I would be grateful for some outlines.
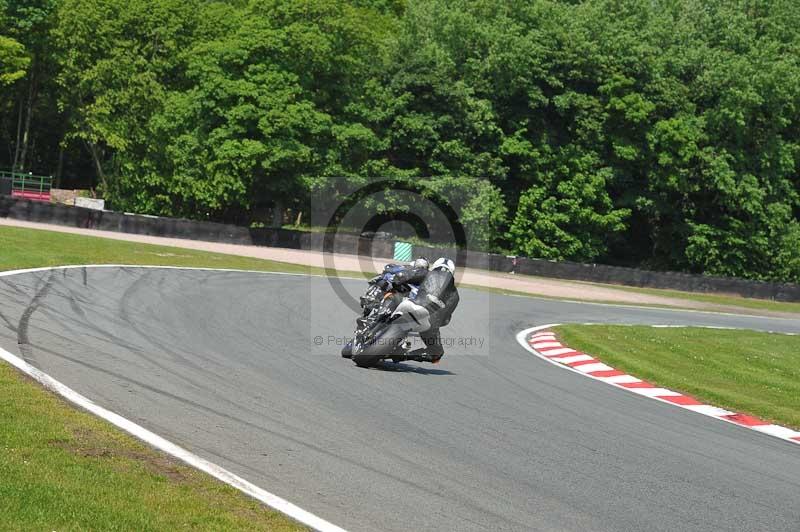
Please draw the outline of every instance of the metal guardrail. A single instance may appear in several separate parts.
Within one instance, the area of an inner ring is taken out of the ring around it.
[[[42,176],[26,173],[0,170],[0,180],[10,181],[11,185],[11,195],[14,197],[42,201],[50,201],[50,193],[53,178],[49,176]]]

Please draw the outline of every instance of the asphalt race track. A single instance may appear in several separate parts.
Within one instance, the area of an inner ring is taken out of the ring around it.
[[[0,344],[87,397],[325,519],[350,530],[504,530],[591,531],[800,530],[800,449],[791,443],[631,394],[561,369],[529,355],[514,339],[518,330],[552,321],[713,325],[800,333],[800,320],[781,319],[559,302],[462,290],[462,302],[445,334],[453,344],[441,365],[388,364],[381,369],[362,370],[340,357],[336,337],[352,332],[354,315],[325,278],[251,273],[131,268],[79,268],[0,277]],[[343,282],[353,296],[362,291],[364,282]]]

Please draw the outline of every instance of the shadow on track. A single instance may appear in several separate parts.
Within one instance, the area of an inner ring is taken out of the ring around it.
[[[437,375],[441,376],[456,375],[456,374],[447,370],[408,365],[403,363],[396,363],[383,361],[368,369],[387,372],[414,373],[425,375]]]

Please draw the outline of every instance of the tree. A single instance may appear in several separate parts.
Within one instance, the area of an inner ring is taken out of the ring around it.
[[[153,145],[147,125],[150,119],[163,106],[167,85],[181,82],[182,52],[191,44],[193,31],[197,25],[200,3],[196,1],[170,0],[136,0],[132,1],[64,0],[59,9],[58,25],[53,32],[60,69],[58,79],[60,90],[59,104],[69,117],[68,140],[76,141],[90,153],[101,190],[112,197],[115,184],[111,182],[110,174],[119,175],[134,161],[159,148]],[[114,166],[109,173],[109,164]]]
[[[13,155],[11,165],[13,169],[26,169],[31,158],[29,152],[33,139],[35,122],[34,118],[40,99],[42,87],[46,84],[51,73],[51,65],[49,59],[49,31],[52,26],[56,0],[4,0],[3,5],[6,30],[9,38],[24,47],[27,58],[26,71],[22,76],[18,76],[21,70],[17,66],[12,76],[20,82],[15,84],[16,92],[16,111],[17,117],[15,131],[13,135]],[[11,62],[19,64],[21,51],[14,43],[4,39],[6,47],[10,46],[15,57],[11,57]]]
[[[336,206],[351,191],[380,178],[410,179],[456,204],[474,246],[540,256],[765,279],[797,279],[800,185],[800,11],[791,0],[769,2],[676,0],[670,2],[599,0],[580,2],[504,0],[300,0],[203,1],[199,0],[0,0],[3,36],[0,40],[0,142],[10,147],[0,155],[0,165],[42,169],[67,168],[95,176],[92,180],[114,209],[242,223],[282,223],[287,209],[308,213],[311,196]],[[410,212],[419,206],[399,193],[365,199],[364,214]]]
[[[251,1],[238,16],[236,30],[206,42],[198,42],[188,54],[185,75],[190,88],[168,91],[163,108],[151,121],[152,135],[163,144],[163,152],[138,164],[132,162],[133,176],[122,184],[128,187],[113,191],[115,202],[156,213],[190,216],[205,215],[244,223],[265,205],[271,205],[279,213],[284,205],[302,203],[315,177],[329,175],[349,166],[353,158],[367,159],[374,137],[349,111],[370,74],[380,36],[381,16],[369,10],[341,6],[336,2]]]
[[[24,46],[13,39],[6,37],[0,36],[0,86],[4,86],[12,84],[25,76],[27,68],[30,62],[30,58],[26,55]]]
[[[597,166],[597,160],[590,156],[572,158],[572,163],[562,169],[561,175],[554,175],[550,183],[531,187],[521,196],[516,214],[509,232],[509,237],[515,250],[526,256],[554,259],[565,259],[579,261],[591,261],[606,254],[609,236],[625,229],[625,220],[630,213],[628,209],[615,209],[606,190],[607,182],[612,176],[611,169]]]

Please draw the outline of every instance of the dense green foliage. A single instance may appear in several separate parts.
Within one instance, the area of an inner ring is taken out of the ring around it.
[[[510,0],[261,0],[217,2],[197,0],[0,0],[0,136],[9,148],[0,154],[0,166],[56,174],[65,183],[97,186],[114,209],[245,223],[286,222],[270,213],[307,213],[312,193],[336,201],[344,191],[377,176],[413,178],[456,200],[473,246],[547,258],[592,261],[766,279],[800,281],[800,11],[793,1],[649,0],[534,1]]]

